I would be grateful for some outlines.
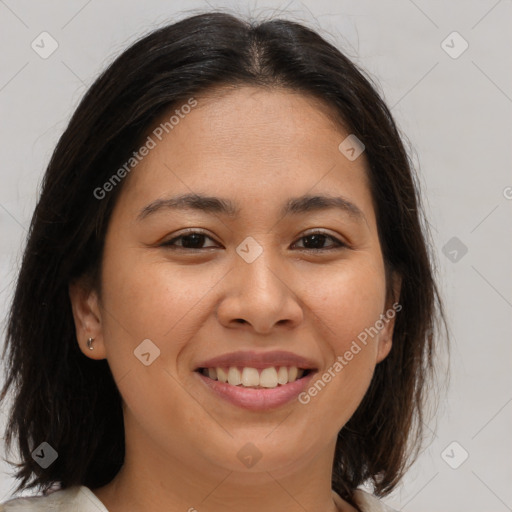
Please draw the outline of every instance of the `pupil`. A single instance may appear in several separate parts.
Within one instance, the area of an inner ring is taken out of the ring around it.
[[[203,241],[204,235],[198,234],[191,234],[183,237],[182,244],[184,247],[191,248],[201,247]],[[187,240],[190,242],[192,243],[187,243]]]
[[[313,244],[311,244],[305,243],[304,245],[309,248],[322,248],[325,241],[325,235],[319,234],[315,234],[313,235],[309,235],[305,237],[305,241],[309,239],[309,240],[313,240]]]

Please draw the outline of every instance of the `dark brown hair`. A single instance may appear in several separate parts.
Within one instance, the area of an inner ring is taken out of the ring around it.
[[[68,290],[69,283],[80,276],[91,276],[98,287],[105,232],[122,182],[99,202],[94,194],[131,155],[154,122],[166,110],[219,86],[279,87],[320,98],[336,118],[363,142],[382,251],[388,278],[394,271],[402,277],[401,311],[396,317],[392,349],[388,357],[377,365],[371,385],[359,408],[338,434],[331,487],[350,502],[354,489],[365,481],[373,482],[376,494],[385,495],[393,489],[416,454],[422,437],[424,401],[432,374],[437,325],[446,324],[441,301],[433,276],[433,260],[428,248],[428,229],[421,216],[418,183],[392,116],[373,85],[346,56],[311,29],[294,22],[279,19],[255,23],[224,13],[210,13],[194,16],[151,32],[122,53],[89,88],[59,141],[49,163],[31,225],[9,317],[4,355],[7,351],[7,376],[0,399],[5,400],[11,388],[14,398],[5,435],[7,446],[16,438],[21,457],[15,477],[20,480],[17,490],[39,486],[44,492],[53,484],[99,487],[111,481],[124,463],[124,432],[121,399],[106,360],[94,361],[82,355],[77,343]],[[46,470],[38,466],[30,452],[44,440],[54,447],[60,456]]]

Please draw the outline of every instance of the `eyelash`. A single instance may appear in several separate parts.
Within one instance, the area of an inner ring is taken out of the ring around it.
[[[186,248],[174,244],[175,241],[194,235],[198,235],[206,237],[215,242],[210,236],[203,232],[198,230],[192,230],[163,243],[159,246],[175,250],[192,251],[210,249],[213,247],[199,248]],[[321,235],[332,240],[336,244],[332,247],[322,248],[301,248],[302,251],[311,251],[315,252],[322,251],[329,251],[342,249],[348,247],[347,245],[337,238],[322,231],[317,230],[309,233],[299,238],[301,240],[316,235]]]

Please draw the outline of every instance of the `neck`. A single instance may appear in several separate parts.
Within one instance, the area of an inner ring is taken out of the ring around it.
[[[190,512],[225,512],[231,510],[243,510],[247,512],[273,511],[347,512],[356,510],[331,491],[331,474],[335,440],[328,444],[323,452],[310,457],[300,465],[265,468],[257,472],[254,467],[245,471],[233,470],[214,463],[200,454],[191,454],[177,442],[176,451],[164,452],[138,431],[136,437],[130,422],[125,422],[126,450],[124,464],[120,471],[110,483],[93,491],[110,512],[130,511],[135,512],[185,511]],[[136,444],[129,441],[137,438]]]

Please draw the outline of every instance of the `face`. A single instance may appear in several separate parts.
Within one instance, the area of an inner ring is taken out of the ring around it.
[[[390,351],[394,315],[388,315],[392,302],[386,302],[386,280],[364,154],[352,161],[337,147],[350,134],[331,123],[324,105],[311,98],[285,90],[265,90],[248,87],[196,98],[198,104],[179,120],[161,141],[153,135],[156,144],[127,177],[109,223],[102,265],[102,295],[71,286],[71,296],[80,347],[88,358],[107,359],[124,402],[126,441],[137,451],[198,468],[219,468],[239,472],[252,472],[248,457],[262,457],[253,468],[284,475],[310,463],[320,453],[332,458],[337,434],[358,407],[369,385],[376,366]],[[95,338],[93,352],[83,345],[89,335]],[[198,368],[210,368],[209,376],[202,375]],[[234,385],[240,377],[248,386]]]

